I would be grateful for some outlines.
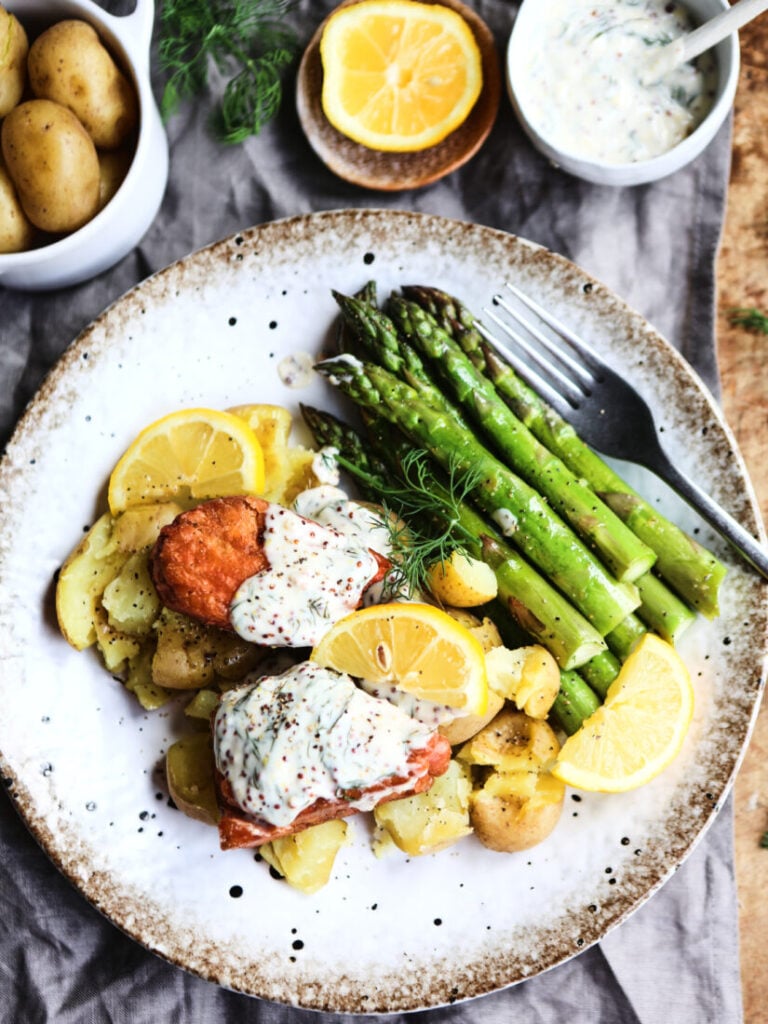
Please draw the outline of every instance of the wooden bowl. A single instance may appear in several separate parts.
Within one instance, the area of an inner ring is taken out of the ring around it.
[[[483,88],[468,118],[439,144],[417,152],[395,153],[370,149],[343,135],[326,119],[321,102],[323,72],[320,54],[320,41],[328,17],[320,24],[306,48],[299,66],[297,85],[297,110],[302,127],[312,148],[329,169],[346,181],[368,188],[386,191],[399,191],[428,185],[463,165],[476,153],[490,132],[497,114],[501,91],[500,63],[491,31],[477,14],[458,0],[440,0],[440,4],[458,12],[470,26],[481,53],[483,78]],[[341,7],[360,0],[346,0]]]

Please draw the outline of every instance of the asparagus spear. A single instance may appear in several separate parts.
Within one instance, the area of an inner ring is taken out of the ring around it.
[[[530,432],[501,399],[493,383],[474,366],[458,345],[429,314],[414,302],[394,296],[389,301],[390,315],[405,339],[426,356],[460,405],[485,432],[508,466],[539,491],[599,556],[614,576],[621,581],[632,582],[648,570],[656,560],[655,553],[636,536],[603,502]]]
[[[555,454],[578,476],[584,479],[601,497],[657,555],[655,569],[672,588],[690,605],[710,619],[718,614],[718,594],[726,569],[715,556],[647,503],[613,470],[579,438],[573,428],[556,413],[505,363],[500,360],[479,334],[473,314],[458,300],[437,289],[421,286],[408,286],[402,291],[429,311],[435,310],[443,328],[450,331],[475,366],[488,375],[512,410],[540,441]]]
[[[460,300],[437,288],[425,286],[402,286],[401,291],[406,298],[412,300],[433,316],[436,321],[459,345],[478,370],[485,373],[485,358],[483,351],[485,340],[475,325],[475,318],[471,312]]]
[[[550,715],[568,735],[574,734],[584,722],[600,705],[600,700],[591,688],[577,672],[571,671],[562,671],[560,689],[550,710]]]
[[[619,475],[579,439],[575,431],[540,399],[514,372],[489,349],[485,353],[488,370],[497,388],[517,414],[546,446],[557,453],[576,474],[589,481],[590,485],[626,524],[657,553],[656,571],[691,605],[710,619],[719,614],[718,593],[727,569],[714,555],[660,513],[623,481]]]
[[[360,298],[333,291],[333,295],[341,311],[342,321],[354,335],[373,360],[418,391],[422,398],[438,408],[451,412],[460,418],[458,411],[453,409],[443,392],[433,382],[418,353],[398,336],[397,328],[386,314]]]
[[[458,501],[426,463],[420,468],[419,492],[430,496],[428,511],[439,520],[441,529],[450,529],[458,542],[473,557],[485,560],[494,569],[499,589],[499,601],[510,616],[527,635],[550,650],[561,666],[572,668],[587,661],[605,648],[605,642],[591,624],[559,593],[511,548],[498,538],[477,512],[465,501]],[[398,496],[404,493],[392,482],[393,474],[407,488],[410,482],[404,477],[400,458],[408,442],[401,440],[375,416],[369,423],[371,442],[367,449],[357,433],[341,421],[329,414],[301,405],[301,413],[319,445],[333,445],[338,451],[340,464],[356,478],[371,500],[394,505],[394,511],[406,516],[407,512]],[[371,445],[381,458],[369,454]]]
[[[374,409],[401,429],[415,445],[426,448],[444,468],[452,468],[460,480],[474,473],[481,479],[472,496],[507,537],[563,592],[603,635],[620,623],[640,602],[635,586],[617,582],[538,494],[485,449],[470,431],[462,430],[451,416],[433,408],[420,399],[419,393],[379,366],[363,363],[347,355],[322,361],[316,368],[359,405]]]

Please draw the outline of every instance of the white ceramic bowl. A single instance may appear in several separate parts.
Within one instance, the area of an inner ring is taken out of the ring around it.
[[[520,80],[525,68],[527,54],[536,22],[545,6],[540,0],[524,0],[517,15],[507,48],[506,65],[507,86],[512,104],[524,130],[536,148],[550,159],[552,163],[578,178],[601,185],[624,186],[638,185],[661,179],[680,169],[698,156],[712,140],[728,115],[733,103],[739,76],[739,40],[735,33],[719,43],[714,51],[717,63],[718,81],[714,103],[706,117],[690,135],[665,153],[651,159],[630,163],[613,163],[586,158],[558,146],[556,141],[541,134],[531,122],[525,103],[521,98]],[[684,0],[684,5],[698,24],[728,8],[727,0]]]
[[[150,86],[149,55],[154,16],[154,0],[138,0],[133,14],[122,17],[111,16],[91,0],[6,0],[6,7],[25,25],[47,25],[66,18],[77,18],[90,22],[131,78],[138,94],[140,123],[136,150],[128,173],[114,197],[94,218],[78,230],[47,245],[21,253],[0,254],[0,285],[23,290],[42,290],[63,287],[83,281],[114,265],[137,244],[155,217],[164,193],[168,175],[168,143]]]

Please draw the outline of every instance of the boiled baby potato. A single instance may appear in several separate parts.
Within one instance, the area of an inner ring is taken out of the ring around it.
[[[491,773],[480,791],[473,791],[470,802],[470,819],[476,835],[483,845],[495,851],[510,853],[528,849],[540,843],[549,836],[559,821],[563,806],[565,786],[551,775],[544,773],[515,772],[511,773]]]
[[[0,5],[0,118],[4,117],[21,100],[26,84],[26,65],[28,50],[28,40],[25,30],[16,17]]]
[[[101,597],[106,586],[117,574],[127,558],[126,554],[116,549],[112,541],[112,516],[106,513],[99,518],[80,543],[64,562],[58,576],[55,599],[57,616],[60,629],[66,640],[78,650],[85,649],[97,641],[97,622],[101,608]]]
[[[157,637],[157,644],[152,663],[152,679],[158,686],[174,689],[199,689],[212,684],[218,679],[239,680],[256,667],[264,655],[264,649],[242,639],[233,633],[200,624],[187,617],[164,608],[154,626]]]
[[[267,863],[282,875],[291,886],[307,894],[315,893],[329,881],[337,853],[347,843],[347,824],[339,818],[309,827],[298,833],[275,840],[260,847],[259,852]]]
[[[135,89],[119,68],[91,25],[81,20],[70,19],[57,22],[40,35],[32,44],[28,58],[28,69],[31,88],[36,97],[54,101],[68,108],[78,118],[97,147],[105,149],[114,149],[123,145],[133,133],[138,120],[138,107]]]
[[[136,553],[154,545],[162,528],[172,522],[182,511],[182,507],[174,502],[162,502],[152,504],[132,506],[121,513],[114,519],[113,530],[114,542],[117,548],[126,553]]]
[[[125,178],[133,158],[133,147],[121,147],[120,149],[110,150],[102,150],[98,152],[100,179],[99,202],[99,210],[103,209],[111,200],[117,192]]]
[[[531,645],[517,648],[497,647],[486,653],[486,664],[489,686],[506,698],[514,702],[517,707],[533,718],[543,719],[547,717],[560,689],[560,671],[556,660],[550,652],[540,645]]]
[[[458,755],[459,759],[471,765],[496,768],[505,771],[523,771],[536,772],[551,763],[559,752],[560,746],[554,732],[546,722],[533,719],[523,712],[506,707],[483,729],[464,745]]]
[[[38,99],[20,103],[5,117],[2,127],[2,151],[6,166],[27,217],[37,228],[55,233],[73,231],[91,219],[97,211],[99,198],[99,163],[95,147],[90,137],[74,114],[64,106],[46,99]]]
[[[451,845],[472,832],[469,816],[469,802],[472,785],[467,766],[453,760],[444,774],[436,779],[429,790],[412,796],[385,802],[374,809],[374,817],[377,825],[388,834],[400,850],[414,856],[437,852]]]
[[[498,588],[495,574],[489,565],[484,562],[467,556],[456,550],[446,560],[435,563],[430,567],[427,578],[428,587],[434,597],[442,603],[459,608],[471,608],[487,603],[496,597]]]
[[[152,639],[143,640],[138,654],[128,659],[127,668],[125,672],[124,683],[127,690],[134,694],[141,706],[147,710],[155,710],[164,705],[175,695],[173,691],[157,686],[152,679],[151,671],[152,659],[154,651],[154,643]]]
[[[102,598],[102,604],[107,613],[110,626],[114,629],[135,637],[144,637],[150,634],[154,623],[160,613],[161,603],[153,583],[148,562],[148,552],[142,551],[130,555],[118,573],[106,586]]]
[[[214,759],[210,732],[201,732],[182,738],[171,745],[166,756],[166,775],[170,796],[177,807],[190,817],[212,825],[218,823],[219,813],[214,780]]]
[[[0,253],[12,253],[24,251],[32,247],[35,240],[36,230],[27,217],[20,203],[12,181],[1,160],[0,163]]]
[[[487,724],[491,722],[504,706],[504,698],[489,687],[488,694],[488,702],[486,712],[482,715],[467,715],[455,718],[438,726],[439,733],[453,746],[464,743],[483,729]]]
[[[562,811],[565,786],[548,773],[548,767],[559,751],[560,745],[554,732],[546,722],[533,719],[524,713],[506,707],[496,718],[461,749],[457,757],[472,769],[476,782],[470,797],[470,821],[477,837],[487,847],[498,852],[515,852],[529,848],[544,840],[555,827]]]

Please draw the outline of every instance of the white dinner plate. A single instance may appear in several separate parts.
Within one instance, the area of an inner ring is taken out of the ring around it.
[[[363,816],[352,821],[353,843],[340,852],[330,884],[312,897],[293,891],[248,851],[219,851],[216,832],[170,806],[162,767],[165,750],[186,728],[179,706],[146,714],[90,651],[77,653],[58,634],[53,607],[55,571],[105,506],[105,484],[117,458],[145,424],[181,406],[225,407],[258,401],[340,408],[331,386],[318,377],[301,390],[283,386],[276,367],[285,355],[329,349],[336,310],[330,289],[351,293],[373,277],[382,295],[402,284],[433,284],[457,295],[478,313],[508,277],[588,337],[650,400],[672,457],[750,530],[760,530],[755,499],[731,435],[711,397],[679,355],[633,310],[574,265],[526,241],[480,226],[406,212],[351,210],[303,216],[251,229],[182,260],[153,276],[116,302],[69,347],[20,421],[0,467],[0,740],[3,775],[28,826],[63,873],[120,928],[160,956],[226,987],[281,1002],[330,1011],[372,1013],[430,1007],[472,997],[531,977],[587,949],[648,899],[689,853],[721,806],[736,772],[756,714],[765,661],[767,603],[765,586],[679,500],[649,474],[633,471],[632,481],[683,527],[696,532],[729,566],[717,621],[697,620],[680,645],[697,687],[695,717],[681,756],[647,787],[625,795],[567,794],[565,812],[549,840],[517,856],[490,852],[470,837],[436,856],[375,858]]]

